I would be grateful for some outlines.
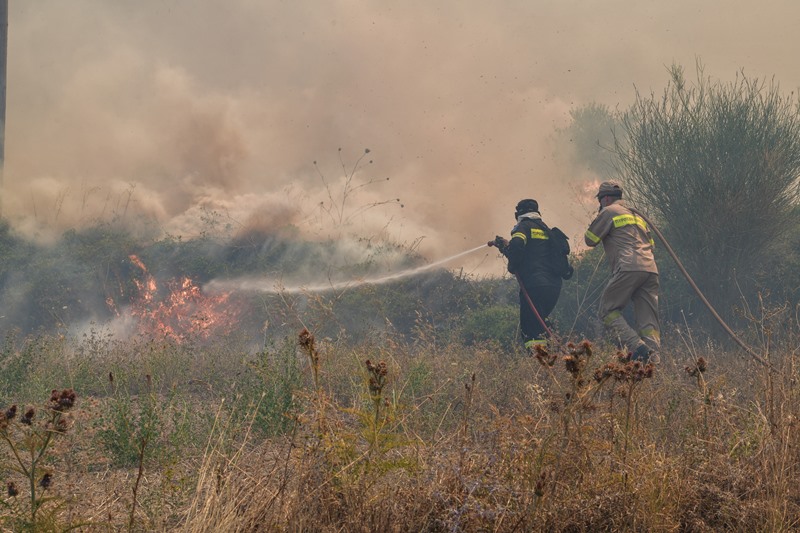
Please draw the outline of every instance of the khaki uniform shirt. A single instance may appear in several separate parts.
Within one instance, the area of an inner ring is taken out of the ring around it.
[[[585,234],[585,243],[592,248],[602,241],[607,259],[613,274],[622,271],[637,271],[658,273],[653,253],[654,242],[649,232],[646,222],[625,206],[622,200],[618,200],[602,209]]]

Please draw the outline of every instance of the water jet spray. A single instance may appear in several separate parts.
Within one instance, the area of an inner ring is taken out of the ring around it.
[[[395,273],[373,278],[364,278],[324,284],[284,286],[280,280],[257,278],[241,278],[226,280],[212,280],[203,287],[204,291],[232,291],[270,293],[286,293],[291,294],[311,292],[317,293],[322,292],[348,289],[365,285],[374,285],[386,283],[422,273],[479,250],[488,246],[486,243],[476,247],[445,258],[429,264]]]

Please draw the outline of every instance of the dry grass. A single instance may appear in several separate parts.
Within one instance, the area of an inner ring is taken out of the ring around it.
[[[306,331],[295,353],[304,378],[282,433],[268,438],[257,426],[258,401],[236,400],[246,393],[234,351],[199,347],[193,354],[196,367],[226,369],[231,386],[219,375],[200,390],[190,367],[180,369],[175,362],[158,362],[170,375],[184,378],[170,383],[170,410],[181,397],[192,415],[192,434],[176,440],[172,422],[163,421],[161,447],[145,461],[131,530],[174,531],[789,531],[800,528],[800,491],[796,483],[800,461],[796,427],[800,411],[793,343],[771,348],[770,358],[781,371],[774,374],[712,347],[698,348],[687,344],[665,349],[662,363],[651,373],[621,361],[615,351],[586,343],[534,358],[501,353],[493,346],[469,347],[422,342],[412,346],[385,337],[380,343],[355,346],[319,343]],[[81,396],[81,388],[69,431],[53,448],[48,465],[54,473],[54,489],[67,502],[62,512],[63,523],[82,521],[86,532],[128,530],[137,467],[116,466],[97,438],[111,395]],[[124,361],[125,347],[109,345],[109,352],[98,351],[102,360]],[[81,377],[79,383],[105,378],[105,368]],[[157,348],[147,354],[152,367],[159,361]],[[14,476],[4,468],[4,479]]]

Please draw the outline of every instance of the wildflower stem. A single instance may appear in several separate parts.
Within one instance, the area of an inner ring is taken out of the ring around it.
[[[26,478],[30,477],[29,471],[26,467],[26,463],[22,460],[20,456],[16,446],[12,440],[10,440],[5,432],[1,433],[3,438],[8,445],[21,469]]]
[[[39,449],[39,452],[33,462],[38,464],[38,462],[46,452],[49,446],[53,434],[55,430],[52,429],[47,431]],[[57,423],[61,416],[59,412],[53,411],[51,415],[50,425],[53,428],[57,427]]]
[[[138,490],[143,475],[145,451],[148,441],[147,437],[142,437],[139,450],[138,467],[138,474],[133,488],[131,509],[130,513],[128,530],[132,531],[134,526],[135,512],[137,504]]]

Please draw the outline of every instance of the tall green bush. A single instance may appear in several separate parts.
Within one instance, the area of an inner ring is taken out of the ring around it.
[[[796,225],[800,191],[800,103],[795,95],[784,95],[776,82],[750,78],[741,73],[730,83],[714,81],[704,75],[702,66],[698,65],[696,83],[687,82],[682,67],[672,66],[670,80],[662,96],[637,94],[635,103],[625,112],[621,121],[624,137],[618,136],[615,148],[617,171],[627,186],[628,197],[654,219],[701,288],[712,301],[727,311],[744,296],[753,297],[760,278],[771,274],[760,269],[766,257],[778,250],[776,246],[784,235]]]

